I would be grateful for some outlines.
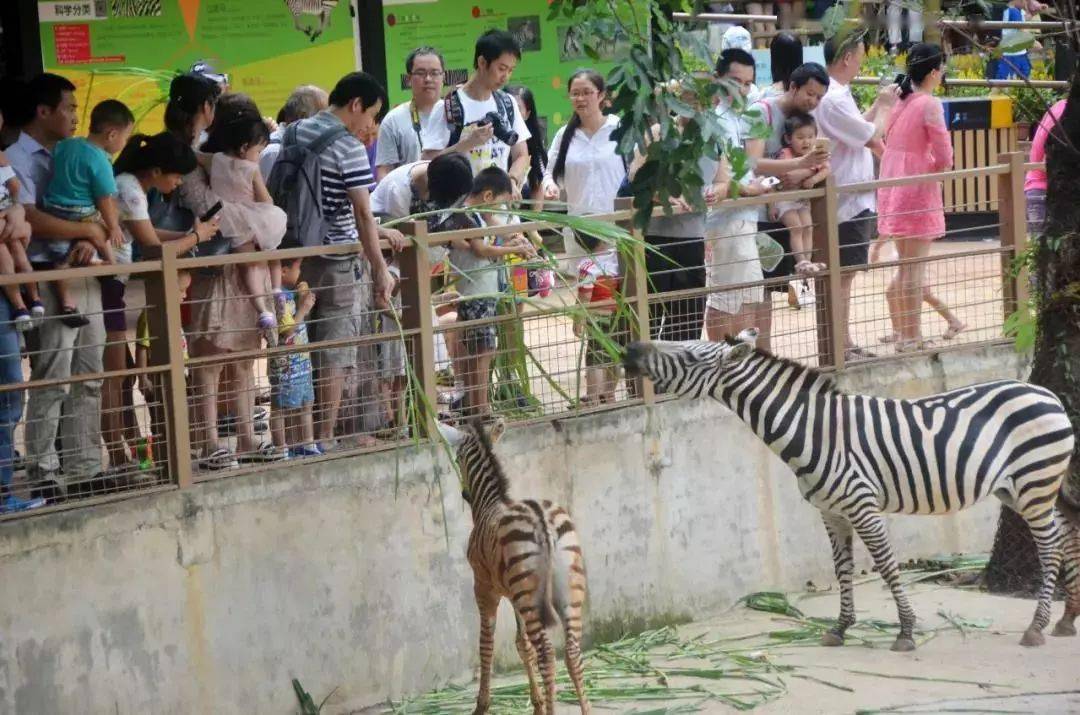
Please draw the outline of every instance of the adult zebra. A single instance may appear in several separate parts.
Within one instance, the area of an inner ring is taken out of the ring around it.
[[[623,358],[629,373],[649,376],[658,391],[693,397],[711,396],[730,408],[795,472],[802,496],[821,511],[832,546],[835,569],[842,590],[838,624],[823,636],[823,645],[842,645],[845,630],[854,623],[852,533],[858,533],[894,594],[901,626],[892,650],[912,651],[915,616],[899,578],[898,562],[888,538],[883,513],[937,515],[956,512],[992,494],[1018,512],[1030,526],[1039,552],[1043,581],[1034,617],[1020,644],[1042,645],[1061,559],[1059,520],[1065,534],[1068,602],[1053,635],[1076,635],[1074,620],[1080,613],[1080,511],[1077,507],[1080,488],[1062,485],[1074,447],[1073,429],[1058,398],[1044,388],[1016,381],[994,381],[910,401],[840,393],[829,376],[755,348],[757,330],[749,330],[726,342],[632,343]],[[1058,508],[1070,518],[1056,518]]]
[[[338,4],[338,0],[284,0],[293,17],[295,29],[306,34],[313,43],[325,30],[329,25],[331,14]],[[305,14],[319,16],[319,24],[317,28],[307,27],[301,23],[300,17]]]

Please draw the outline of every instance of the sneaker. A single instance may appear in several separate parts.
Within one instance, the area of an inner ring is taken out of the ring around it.
[[[30,304],[30,314],[35,323],[37,323],[44,319],[46,312],[44,305],[40,300],[33,300]]]
[[[464,395],[464,390],[462,385],[456,385],[452,390],[450,390],[439,392],[437,399],[437,404],[452,405],[462,402]]]
[[[240,454],[238,459],[242,463],[263,463],[281,461],[287,458],[288,451],[278,447],[268,442],[264,442],[257,447],[254,451]]]
[[[34,324],[29,311],[26,308],[15,310],[13,314],[13,322],[15,329],[22,333],[30,330],[34,327]]]
[[[217,471],[233,468],[237,468],[239,464],[235,455],[229,450],[225,448],[218,448],[205,457],[200,461],[200,465],[204,470]]]
[[[317,442],[312,444],[301,446],[295,446],[290,448],[289,452],[292,456],[297,458],[323,456],[325,453]]]
[[[69,328],[80,328],[89,325],[89,319],[80,313],[76,307],[66,306],[60,310],[59,316],[62,323]]]
[[[30,499],[41,498],[51,502],[63,502],[67,497],[67,487],[60,479],[58,472],[52,471],[50,472],[38,472],[28,475],[31,486],[30,493]]]
[[[24,511],[41,507],[46,505],[46,499],[39,497],[24,499],[9,494],[0,498],[0,514],[5,514]]]

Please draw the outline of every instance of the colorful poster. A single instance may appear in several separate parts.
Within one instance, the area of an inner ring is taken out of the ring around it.
[[[169,79],[176,71],[187,71],[196,62],[207,62],[219,73],[228,74],[231,90],[250,94],[265,115],[275,116],[288,94],[299,84],[316,84],[329,89],[344,74],[355,69],[355,46],[348,0],[38,0],[44,68],[70,78],[77,86],[81,117],[80,133],[85,133],[90,109],[99,101],[111,97],[126,102],[138,116],[140,132],[159,132]]]
[[[562,20],[548,21],[549,0],[487,0],[479,5],[461,0],[443,0],[436,2],[417,2],[413,0],[384,0],[383,9],[388,87],[392,105],[408,100],[410,96],[405,71],[405,59],[414,48],[423,45],[433,46],[443,53],[447,65],[446,88],[465,82],[472,70],[475,41],[480,34],[491,28],[507,29],[517,36],[523,47],[523,56],[512,77],[511,84],[528,86],[534,94],[538,112],[549,139],[568,120],[571,110],[565,84],[570,74],[580,67],[591,67],[606,75],[619,55],[628,49],[626,43],[612,41],[602,48],[600,62],[594,62],[585,54],[581,37],[574,26]]]

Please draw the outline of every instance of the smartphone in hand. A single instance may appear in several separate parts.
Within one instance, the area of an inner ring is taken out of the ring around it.
[[[223,204],[220,200],[212,206],[206,213],[201,216],[199,220],[204,223],[212,219],[217,213],[221,211],[223,207]]]

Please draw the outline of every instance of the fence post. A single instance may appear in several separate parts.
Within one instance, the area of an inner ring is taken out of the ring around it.
[[[624,296],[633,307],[636,318],[630,328],[630,332],[632,340],[650,340],[650,324],[648,280],[648,272],[646,267],[644,239],[640,230],[633,225],[633,219],[617,222],[622,227],[629,231],[635,240],[624,272],[625,278]],[[636,394],[641,397],[645,404],[652,404],[656,401],[652,383],[639,377],[634,380]],[[616,210],[627,210],[632,208],[631,199],[622,198],[616,200]]]
[[[1027,246],[1026,199],[1024,192],[1024,167],[1025,157],[1022,151],[1000,154],[997,160],[1009,166],[1009,173],[998,175],[999,188],[1000,244],[1011,251],[1001,253],[1003,301],[1004,318],[1008,317],[1027,302],[1029,290],[1028,271],[1024,267],[1013,277],[1012,270],[1013,260],[1024,252]]]
[[[168,465],[172,478],[181,489],[192,486],[191,438],[183,348],[183,338],[181,312],[181,295],[177,265],[178,255],[175,243],[164,243],[161,247],[161,274],[148,274],[146,284],[147,303],[157,307],[149,312],[151,339],[151,360],[154,365],[168,365],[168,372],[159,375],[165,404],[163,410],[166,416],[165,432],[168,449]]]
[[[412,238],[412,245],[399,255],[402,277],[402,305],[401,326],[403,330],[419,329],[419,333],[412,339],[412,370],[419,380],[426,404],[421,411],[424,417],[419,428],[422,437],[433,437],[437,432],[437,398],[433,317],[431,295],[431,272],[427,226],[424,221],[413,221],[400,226],[401,231]]]
[[[813,254],[815,261],[824,256],[828,268],[826,276],[815,279],[818,350],[820,366],[834,366],[838,369],[843,369],[846,327],[842,318],[840,256],[837,214],[838,200],[835,179],[830,175],[824,184],[825,196],[810,200],[813,225]]]

